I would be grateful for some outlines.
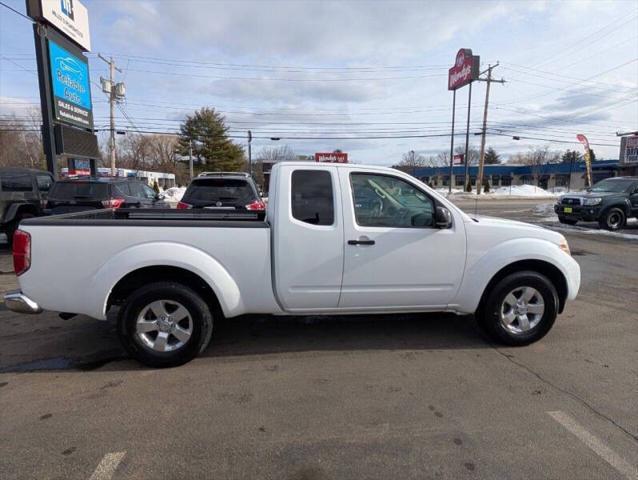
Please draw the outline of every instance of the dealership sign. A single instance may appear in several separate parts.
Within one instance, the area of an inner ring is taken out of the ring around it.
[[[456,165],[460,165],[464,163],[464,154],[455,154],[453,157],[453,164]]]
[[[477,79],[479,75],[480,56],[472,56],[472,49],[460,49],[457,54],[455,64],[449,71],[448,82],[448,90],[455,90],[468,84]]]
[[[54,108],[54,116],[56,120],[78,126],[87,129],[93,129],[93,120],[89,72],[87,58],[79,52],[73,53],[52,40],[48,40],[49,52],[49,61]]]
[[[341,163],[348,163],[348,154],[341,152],[330,152],[326,153],[315,153],[315,162]]]
[[[27,0],[27,11],[29,16],[37,20],[43,20],[55,27],[62,33],[81,47],[86,51],[91,51],[91,46],[88,13],[87,8],[78,0]]]

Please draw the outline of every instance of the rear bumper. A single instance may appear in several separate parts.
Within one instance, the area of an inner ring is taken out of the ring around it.
[[[41,313],[42,310],[37,303],[18,290],[8,292],[4,296],[5,304],[9,310],[20,313],[34,314]]]

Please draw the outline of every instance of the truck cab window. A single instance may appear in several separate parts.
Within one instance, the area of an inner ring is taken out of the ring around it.
[[[334,222],[334,210],[332,178],[330,172],[317,170],[297,170],[292,173],[291,186],[291,198],[292,214],[294,218],[303,222],[315,225],[332,225]]]
[[[354,211],[357,224],[361,226],[404,228],[427,227],[433,226],[434,205],[432,200],[424,193],[405,181],[394,176],[364,173],[351,173],[351,180],[354,202]]]

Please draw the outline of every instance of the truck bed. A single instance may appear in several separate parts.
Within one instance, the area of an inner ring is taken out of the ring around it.
[[[29,219],[21,223],[20,228],[31,235],[31,266],[20,278],[20,285],[24,293],[38,299],[43,309],[84,314],[104,320],[108,296],[118,281],[131,272],[153,266],[163,266],[188,270],[206,281],[214,290],[218,288],[222,309],[227,316],[234,316],[249,312],[272,312],[278,310],[271,287],[270,241],[271,230],[262,213],[211,210],[105,209]]]
[[[187,210],[165,209],[100,209],[34,218],[24,221],[22,225],[95,226],[195,226],[237,228],[268,228],[264,212],[238,211],[231,211],[223,209],[199,209]]]

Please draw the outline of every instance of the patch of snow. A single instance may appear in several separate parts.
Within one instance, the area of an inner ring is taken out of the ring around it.
[[[543,204],[539,204],[534,207],[533,211],[535,215],[550,215],[554,213],[554,204],[550,203],[541,203]]]
[[[498,187],[488,193],[497,196],[506,196],[529,197],[550,197],[557,196],[561,193],[556,192],[556,193],[548,191],[536,186],[528,185],[514,185],[510,187],[506,186]]]

